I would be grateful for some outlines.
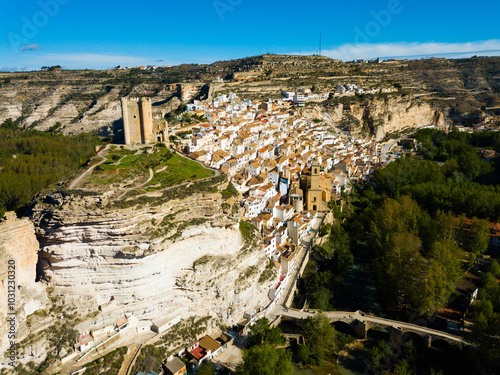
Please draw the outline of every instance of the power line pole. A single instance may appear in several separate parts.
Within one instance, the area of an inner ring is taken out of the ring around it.
[[[322,54],[322,35],[320,32],[319,47],[319,56],[323,55]]]

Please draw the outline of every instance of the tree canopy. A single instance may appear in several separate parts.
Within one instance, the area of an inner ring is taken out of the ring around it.
[[[293,371],[292,357],[290,352],[283,349],[277,349],[270,345],[258,345],[243,351],[243,362],[239,367],[237,371],[237,375],[253,375],[257,374],[262,375],[292,375],[294,370]]]
[[[284,343],[284,339],[282,335],[281,330],[277,327],[273,328],[269,326],[269,320],[265,317],[256,321],[250,328],[247,338],[247,345],[251,347],[258,345],[267,345],[276,346],[280,344]]]
[[[81,134],[77,136],[66,136],[31,130],[18,130],[14,122],[9,118],[0,127],[0,216],[6,210],[17,210],[22,211],[29,203],[33,197],[43,189],[58,181],[69,173],[86,163],[95,152],[95,146],[100,143],[99,138],[88,134]]]

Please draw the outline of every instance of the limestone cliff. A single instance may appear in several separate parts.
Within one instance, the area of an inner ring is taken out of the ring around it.
[[[77,306],[80,315],[95,312],[112,299],[114,308],[106,309],[91,321],[82,323],[78,328],[82,330],[93,328],[97,325],[112,322],[125,311],[144,319],[161,319],[179,315],[184,318],[194,315],[201,316],[211,315],[218,322],[226,324],[238,321],[246,310],[261,307],[268,303],[267,294],[268,285],[262,285],[256,282],[267,263],[266,256],[257,244],[248,251],[241,251],[243,243],[236,219],[220,210],[223,202],[219,193],[195,194],[181,200],[171,200],[158,205],[148,204],[125,208],[116,208],[112,203],[105,205],[106,197],[87,197],[65,196],[55,193],[36,206],[32,216],[41,246],[40,261],[45,278],[54,290],[53,295],[63,299],[65,305]]]
[[[44,287],[40,284],[35,282],[36,278],[36,269],[39,245],[35,235],[33,224],[27,218],[17,219],[14,212],[8,212],[4,221],[0,223],[0,329],[0,354],[8,348],[7,334],[8,326],[6,319],[8,313],[15,312],[17,323],[16,332],[20,323],[23,323],[28,315],[43,307],[47,300]],[[15,277],[16,284],[14,302],[14,310],[8,310],[9,305],[8,294],[10,298],[13,291],[8,289],[8,281]]]
[[[346,108],[347,112],[351,114],[360,121],[368,126],[370,133],[378,141],[382,140],[386,134],[393,133],[399,133],[415,129],[428,125],[436,125],[441,126],[445,125],[443,113],[431,107],[429,103],[421,102],[414,98],[407,96],[397,96],[386,99],[374,99],[358,104],[352,104]]]
[[[304,110],[304,114],[309,117],[322,119],[331,125],[336,126],[348,131],[353,135],[362,135],[371,137],[378,141],[384,139],[386,135],[393,133],[404,133],[428,125],[446,126],[445,119],[442,112],[434,108],[428,103],[411,96],[391,95],[380,98],[376,96],[365,99],[354,99],[350,102],[342,103],[331,101],[326,102],[321,106],[317,106]]]

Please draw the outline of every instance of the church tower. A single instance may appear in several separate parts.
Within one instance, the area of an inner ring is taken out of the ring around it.
[[[319,183],[320,175],[320,164],[316,161],[314,161],[311,167],[310,187],[308,185],[307,198],[307,210],[316,210],[314,211],[322,210],[323,206],[322,201],[322,191],[320,187],[320,181]]]

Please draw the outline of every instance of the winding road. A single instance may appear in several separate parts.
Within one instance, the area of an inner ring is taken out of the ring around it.
[[[98,157],[102,158],[102,160],[96,164],[84,171],[81,175],[76,178],[69,184],[68,189],[71,190],[76,188],[82,180],[82,179],[86,177],[99,165],[103,163],[107,160],[102,154],[106,151],[108,150],[111,145],[112,144],[107,144],[104,148],[99,151],[93,158]]]

